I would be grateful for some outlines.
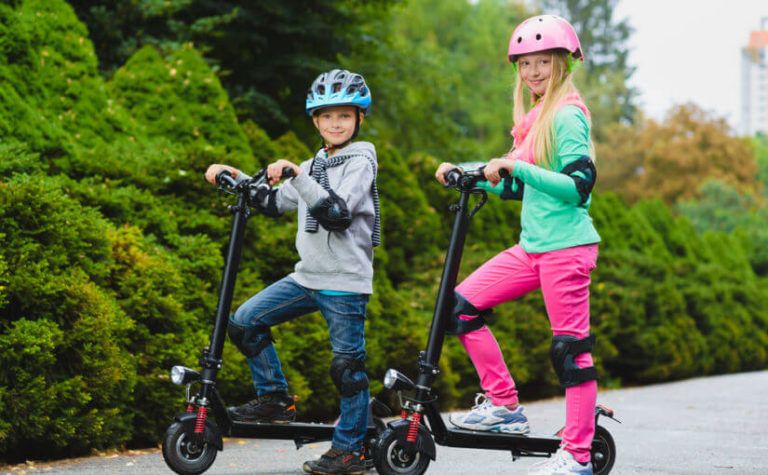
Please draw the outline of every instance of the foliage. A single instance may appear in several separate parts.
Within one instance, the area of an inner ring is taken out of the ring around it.
[[[257,2],[194,0],[172,0],[160,2],[156,0],[71,0],[71,4],[89,28],[103,70],[109,74],[121,66],[141,48],[151,45],[167,51],[189,42],[195,44],[218,69],[242,116],[251,118],[262,124],[268,124],[268,133],[279,134],[286,133],[291,117],[303,109],[304,93],[308,86],[307,80],[333,64],[336,54],[348,51],[359,39],[366,24],[386,16],[391,0],[317,0],[310,2],[298,0],[265,0]]]
[[[24,457],[63,454],[113,446],[129,439],[133,413],[122,409],[130,402],[132,390],[136,383],[135,360],[125,346],[133,323],[105,287],[113,257],[106,235],[109,225],[95,210],[85,208],[70,198],[53,182],[47,181],[40,175],[17,175],[0,186],[0,219],[4,235],[2,245],[3,260],[14,271],[7,275],[6,303],[0,310],[2,325],[0,363],[0,385],[2,389],[2,404],[7,410],[5,418],[13,429],[3,433],[0,442],[4,454],[18,454]]]
[[[509,26],[524,19],[524,9],[519,5],[491,0],[468,2],[461,0],[422,0],[396,6],[392,9],[392,21],[372,22],[365,34],[373,40],[358,45],[348,57],[341,58],[345,67],[363,72],[370,84],[374,99],[373,111],[368,132],[374,142],[385,140],[394,144],[406,156],[417,151],[425,152],[448,161],[470,161],[503,154],[511,145],[511,85],[513,78],[505,53],[509,35]]]
[[[652,120],[639,121],[635,126],[616,125],[598,147],[597,152],[601,172],[600,189],[620,192],[625,199],[632,202],[642,197],[659,197],[671,205],[681,199],[698,198],[697,192],[699,185],[709,179],[715,179],[735,187],[741,192],[756,193],[762,188],[756,179],[757,167],[753,151],[747,139],[731,136],[725,120],[713,117],[692,103],[672,108],[664,122],[660,124]]]

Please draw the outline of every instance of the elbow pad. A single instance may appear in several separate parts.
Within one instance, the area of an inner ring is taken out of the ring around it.
[[[523,200],[524,183],[518,178],[510,176],[505,176],[502,181],[503,182],[503,186],[501,194],[499,195],[501,199],[506,200]]]
[[[283,215],[278,210],[276,202],[277,189],[272,189],[267,191],[262,190],[254,193],[255,194],[251,198],[252,207],[254,204],[258,211],[266,216],[275,218]],[[266,199],[266,205],[262,204]]]
[[[328,190],[329,197],[319,202],[309,210],[309,214],[316,219],[319,224],[329,231],[344,231],[351,225],[352,218],[345,201],[332,190]]]
[[[590,157],[583,156],[562,169],[561,173],[568,175],[574,182],[581,199],[579,205],[584,205],[588,199],[596,181],[597,176],[597,172],[593,162]]]

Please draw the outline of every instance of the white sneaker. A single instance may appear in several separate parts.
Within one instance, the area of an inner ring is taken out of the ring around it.
[[[509,433],[514,434],[528,434],[530,430],[528,419],[523,413],[524,407],[519,405],[514,411],[510,410],[504,406],[498,406],[494,405],[489,398],[482,394],[477,394],[475,401],[475,405],[469,413],[454,417],[452,414],[449,419],[452,424],[460,428],[471,430]]]
[[[591,462],[587,462],[584,466],[574,459],[572,454],[564,449],[560,448],[552,457],[542,462],[539,462],[533,465],[528,472],[528,475],[592,475],[593,473]]]

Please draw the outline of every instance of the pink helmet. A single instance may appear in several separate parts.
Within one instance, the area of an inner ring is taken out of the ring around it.
[[[583,60],[580,42],[574,28],[568,21],[561,17],[553,15],[541,15],[524,20],[514,31],[510,40],[508,52],[509,61],[513,63],[517,61],[518,57],[525,54],[554,49],[565,49],[572,53],[573,57]]]

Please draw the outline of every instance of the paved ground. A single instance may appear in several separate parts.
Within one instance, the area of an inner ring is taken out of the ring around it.
[[[600,392],[599,402],[613,408],[622,425],[606,419],[602,424],[614,435],[617,446],[617,461],[612,474],[768,474],[768,371],[696,379],[653,386]],[[318,456],[327,449],[328,444],[314,444],[297,451],[292,442],[259,440],[229,439],[208,473],[214,475],[237,475],[254,474],[299,475],[303,461]],[[98,475],[111,474],[171,474],[158,449],[51,463],[35,463],[0,468],[0,473],[27,474],[41,473]],[[427,474],[522,474],[535,460],[520,460],[513,463],[509,454],[503,452],[445,448],[437,446],[437,461],[430,465]],[[554,433],[564,421],[564,404],[561,398],[527,404],[527,413],[536,433]]]

